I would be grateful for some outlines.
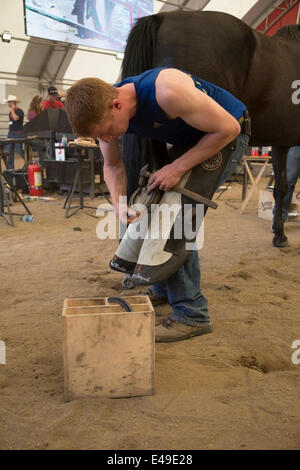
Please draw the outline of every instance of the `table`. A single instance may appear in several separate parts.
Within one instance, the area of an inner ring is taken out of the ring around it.
[[[258,185],[261,178],[267,165],[270,164],[272,159],[271,156],[254,157],[252,156],[243,156],[242,159],[244,166],[243,192],[242,197],[243,203],[240,209],[240,214],[242,214],[247,206],[254,192],[259,195]],[[261,164],[261,168],[255,180],[251,170],[251,163]],[[252,186],[247,196],[247,193],[248,176],[249,176]]]
[[[28,163],[32,161],[32,145],[35,143],[44,143],[45,141],[49,141],[49,139],[38,136],[30,136],[19,138],[10,138],[0,139],[0,153],[3,154],[5,150],[4,147],[10,143],[17,143],[24,144],[25,150],[24,148],[25,158],[25,163]]]
[[[90,198],[94,198],[95,192],[95,183],[94,181],[95,177],[94,164],[95,158],[94,151],[95,147],[80,145],[76,144],[71,147],[75,149],[74,157],[77,158],[77,169],[75,175],[74,180],[67,195],[63,208],[66,209],[65,214],[65,218],[68,218],[75,214],[76,212],[85,208],[96,209],[96,207],[86,205],[84,202],[84,197],[83,188],[84,184],[90,183]],[[84,159],[86,156],[87,150],[93,150],[87,153],[91,162],[91,167],[90,178],[88,181],[83,179]],[[78,183],[79,185],[79,205],[73,206],[71,207],[75,189]]]
[[[6,167],[7,163],[7,159],[8,153],[3,150],[5,147],[0,145],[0,216],[4,218],[8,225],[14,226],[13,215],[23,216],[27,214],[21,214],[12,212],[9,199],[7,195],[6,190],[10,191],[18,201],[22,204],[28,215],[32,215],[30,211],[19,195],[16,188],[10,183],[2,170],[2,160]],[[5,212],[5,207],[7,208],[7,212]]]

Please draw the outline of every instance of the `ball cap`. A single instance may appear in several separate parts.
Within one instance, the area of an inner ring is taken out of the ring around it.
[[[57,95],[59,94],[58,89],[54,86],[50,86],[48,89],[48,94],[51,95]]]

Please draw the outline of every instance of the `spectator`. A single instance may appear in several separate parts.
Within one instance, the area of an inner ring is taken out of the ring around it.
[[[293,194],[297,181],[300,176],[300,146],[290,147],[288,154],[287,161],[287,176],[288,190],[283,200],[282,209],[282,214],[283,220],[287,220],[288,216],[289,209]]]
[[[300,176],[300,146],[295,146],[290,148],[287,157],[286,172],[288,189],[286,194],[283,199],[282,206],[282,219],[284,223],[288,220],[288,215],[291,202],[293,194],[297,181]],[[275,214],[275,207],[273,210],[273,217]]]
[[[8,138],[14,139],[23,137],[22,133],[24,116],[24,111],[16,105],[19,101],[15,95],[8,95],[6,100],[10,109],[9,116],[9,127]],[[7,151],[9,152],[8,163],[8,169],[14,169],[14,154],[15,150],[24,160],[24,154],[23,145],[20,143],[9,143],[7,146]]]
[[[29,121],[33,119],[40,114],[43,110],[44,103],[44,99],[40,96],[39,95],[35,95],[32,100],[29,106],[29,107],[27,116]],[[40,162],[41,161],[43,157],[43,152],[42,152],[40,144],[34,143],[32,143],[32,150],[33,150],[38,153],[39,157]]]
[[[44,110],[50,108],[58,109],[60,108],[64,108],[64,104],[60,101],[59,96],[60,96],[59,92],[57,88],[53,86],[50,86],[48,89],[48,95],[47,99],[44,104]]]
[[[28,120],[31,120],[43,111],[44,104],[44,100],[41,96],[37,95],[35,96],[34,96],[30,104],[28,111],[28,116],[27,114]]]

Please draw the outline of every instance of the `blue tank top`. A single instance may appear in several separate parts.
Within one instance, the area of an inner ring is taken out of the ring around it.
[[[155,81],[160,71],[166,69],[166,67],[162,67],[149,70],[139,75],[126,78],[113,86],[119,87],[130,82],[134,84],[137,98],[137,113],[129,122],[127,133],[132,133],[142,137],[146,137],[178,146],[194,146],[206,133],[191,126],[180,118],[173,119],[169,119],[157,104],[155,93]],[[208,95],[238,120],[243,116],[246,106],[227,91],[207,81],[200,79],[189,74],[194,81],[195,87]]]

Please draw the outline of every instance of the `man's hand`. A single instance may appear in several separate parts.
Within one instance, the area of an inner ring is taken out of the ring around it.
[[[119,218],[123,224],[128,225],[140,216],[140,212],[132,210],[127,204],[117,204],[115,208],[116,209],[116,213]]]
[[[149,179],[147,188],[150,193],[154,188],[158,186],[160,190],[164,191],[168,191],[178,183],[181,178],[183,174],[176,168],[174,163],[166,165],[157,171],[152,174]]]

